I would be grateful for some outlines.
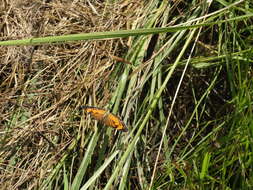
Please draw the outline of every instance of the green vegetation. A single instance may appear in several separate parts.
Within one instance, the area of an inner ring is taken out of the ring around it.
[[[147,189],[151,190],[170,189],[249,189],[253,187],[252,157],[253,129],[253,29],[253,4],[250,0],[230,1],[170,1],[164,0],[134,1],[87,1],[68,2],[48,1],[43,3],[26,1],[12,5],[3,2],[1,18],[2,26],[0,48],[1,53],[0,74],[0,140],[1,144],[0,159],[0,181],[2,189],[108,189]],[[82,104],[106,109],[121,117],[129,129],[127,133],[117,131],[97,122],[79,108]]]

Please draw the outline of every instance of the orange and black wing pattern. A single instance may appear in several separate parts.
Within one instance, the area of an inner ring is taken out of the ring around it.
[[[129,131],[128,130],[126,126],[122,120],[117,116],[103,109],[95,107],[87,106],[81,106],[80,108],[84,110],[84,111],[88,113],[95,119],[99,121],[105,125],[109,126],[121,131],[125,132]]]

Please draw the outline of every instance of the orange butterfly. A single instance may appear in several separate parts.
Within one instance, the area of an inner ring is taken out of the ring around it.
[[[84,111],[88,113],[95,119],[101,122],[106,125],[117,129],[118,130],[125,132],[129,131],[128,130],[126,126],[122,120],[117,116],[103,109],[95,107],[87,106],[82,106],[79,108],[84,109]]]

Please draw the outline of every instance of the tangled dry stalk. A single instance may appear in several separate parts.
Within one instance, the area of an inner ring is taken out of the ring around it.
[[[16,189],[23,187],[30,189],[39,185],[41,180],[45,177],[64,152],[66,147],[75,136],[80,126],[77,107],[85,103],[93,103],[101,106],[105,105],[110,97],[110,91],[116,84],[108,78],[116,63],[114,56],[120,57],[128,45],[126,40],[91,41],[59,44],[38,45],[31,47],[0,47],[1,56],[0,61],[0,116],[1,150],[0,155],[1,159],[0,182],[3,189]],[[57,35],[117,30],[129,28],[142,8],[142,1],[122,1],[112,4],[101,1],[34,1],[8,0],[0,4],[1,40],[18,39],[33,37],[53,36]],[[110,86],[105,87],[105,83],[109,81]],[[94,97],[94,93],[99,96]]]

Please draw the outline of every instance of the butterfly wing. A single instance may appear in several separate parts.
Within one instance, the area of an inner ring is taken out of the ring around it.
[[[85,111],[90,114],[93,118],[99,121],[102,121],[106,114],[106,111],[102,109],[94,108],[86,108]]]
[[[128,130],[124,123],[120,118],[113,114],[103,109],[100,108],[85,106],[80,107],[85,110],[88,113],[95,119],[105,124],[106,125],[114,128],[121,131],[127,132]]]
[[[111,114],[108,114],[105,118],[103,122],[106,124],[104,125],[107,125],[117,129],[118,130],[120,130],[126,132],[128,131],[127,128],[121,119],[115,115],[110,113]]]

